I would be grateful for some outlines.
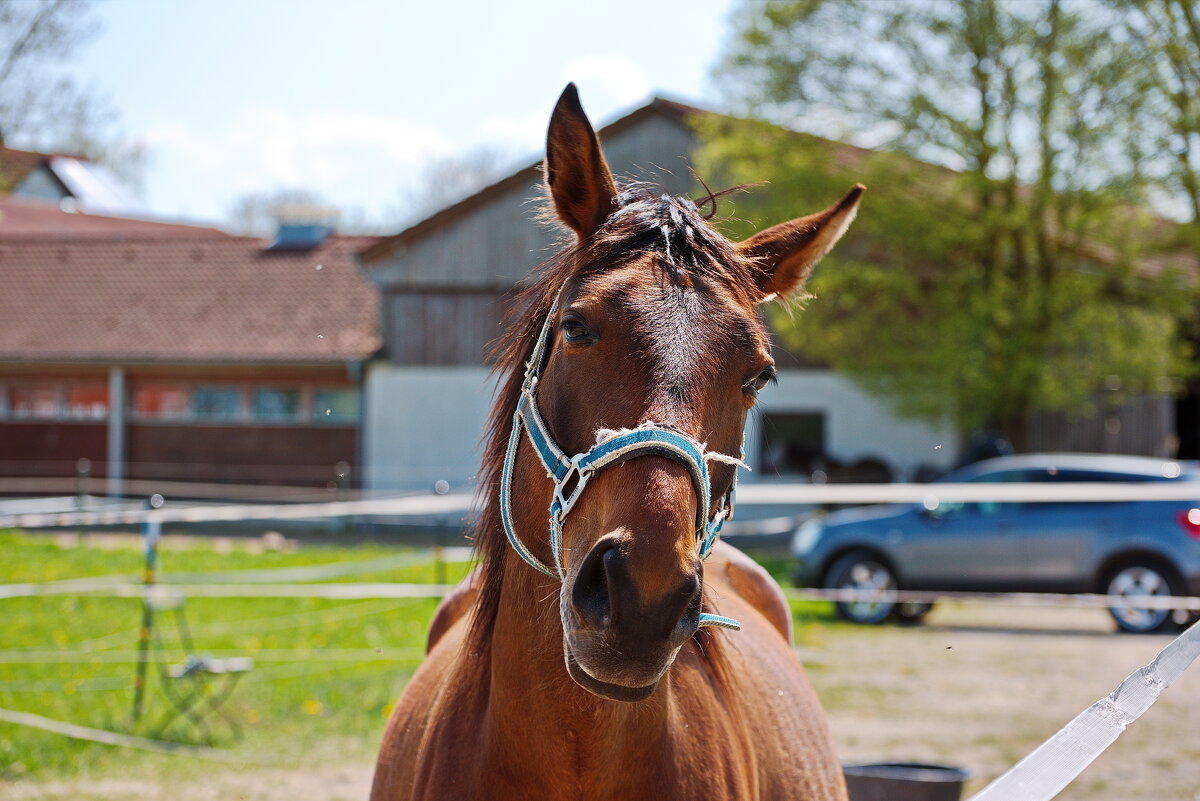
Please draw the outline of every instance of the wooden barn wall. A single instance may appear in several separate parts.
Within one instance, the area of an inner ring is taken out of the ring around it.
[[[392,363],[404,365],[483,365],[488,346],[499,332],[503,314],[503,293],[498,291],[467,292],[445,291],[441,292],[414,292],[390,294],[385,298],[383,328],[389,349],[387,355]]]
[[[342,461],[358,466],[358,428],[354,426],[325,426],[317,427],[189,424],[183,425],[129,423],[127,446],[127,473],[130,478],[222,482],[325,486],[334,479],[335,465]],[[359,477],[351,475],[356,484]]]
[[[35,476],[71,476],[75,474],[77,460],[84,457],[91,461],[92,475],[105,476],[107,455],[107,426],[104,422],[36,421],[0,421],[0,476],[30,477]]]
[[[502,296],[556,250],[565,233],[537,221],[542,189],[537,181],[508,192],[401,249],[391,259],[371,268],[369,277],[383,288],[382,327],[388,359],[397,365],[482,365],[485,349],[498,332],[503,314]],[[677,121],[655,116],[603,142],[613,172],[626,179],[653,180],[672,193],[691,193],[695,183],[688,170],[689,156],[695,140],[691,130]]]
[[[1028,450],[1034,452],[1075,452],[1132,454],[1168,458],[1174,457],[1178,446],[1175,430],[1175,406],[1173,398],[1163,395],[1139,396],[1105,412],[1082,418],[1073,418],[1061,413],[1036,415],[1030,425]]]

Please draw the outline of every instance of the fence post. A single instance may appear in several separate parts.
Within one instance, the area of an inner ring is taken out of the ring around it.
[[[339,502],[347,501],[350,479],[350,464],[345,461],[338,461],[334,466],[335,488],[335,499]],[[354,527],[354,518],[346,516],[341,518],[342,522],[340,527],[343,534],[349,534]]]
[[[142,623],[139,633],[137,670],[135,675],[133,708],[131,715],[132,722],[136,724],[140,717],[144,700],[149,648],[153,623],[153,608],[151,596],[152,587],[156,583],[157,565],[157,547],[161,534],[161,520],[148,518],[143,525],[143,533],[145,557],[143,576],[143,612]],[[161,508],[164,502],[163,495],[155,494],[147,499],[146,508],[150,510]]]
[[[435,545],[434,549],[435,571],[435,583],[442,585],[446,584],[446,568],[444,554],[446,531],[446,519],[444,515],[438,517],[437,523],[435,527]],[[444,480],[438,480],[433,487],[436,495],[446,495],[449,491],[449,483]]]
[[[76,511],[85,512],[88,505],[89,481],[91,466],[91,461],[84,456],[76,460]],[[78,535],[86,537],[88,533],[88,526],[80,524]]]

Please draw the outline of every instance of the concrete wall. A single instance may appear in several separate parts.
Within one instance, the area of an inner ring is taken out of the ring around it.
[[[437,479],[447,480],[455,490],[472,486],[479,462],[483,431],[494,388],[485,367],[404,367],[378,363],[371,365],[366,376],[363,463],[365,487],[383,490],[429,490]],[[957,454],[957,438],[949,428],[940,429],[897,418],[846,379],[827,370],[783,370],[778,385],[764,391],[759,405],[769,412],[820,412],[826,416],[826,449],[830,457],[846,463],[874,457],[887,463],[899,479],[908,478],[918,465],[926,464],[949,468]],[[747,428],[746,451],[753,472],[740,476],[743,481],[799,480],[797,476],[765,476],[760,469],[760,415],[754,414]]]

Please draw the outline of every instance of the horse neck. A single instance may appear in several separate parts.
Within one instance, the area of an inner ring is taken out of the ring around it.
[[[600,698],[579,687],[569,676],[564,663],[558,582],[540,575],[511,552],[505,557],[501,600],[491,634],[487,744],[505,764],[535,774],[545,788],[577,781],[596,788],[612,780],[612,765],[655,764],[646,756],[668,746],[666,735],[671,689],[665,678],[654,697],[634,705]],[[572,796],[573,788],[564,786],[563,795]]]

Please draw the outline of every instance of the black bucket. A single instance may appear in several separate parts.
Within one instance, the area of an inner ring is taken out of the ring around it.
[[[960,801],[964,784],[969,775],[965,770],[951,766],[913,763],[875,763],[843,765],[850,801]]]

